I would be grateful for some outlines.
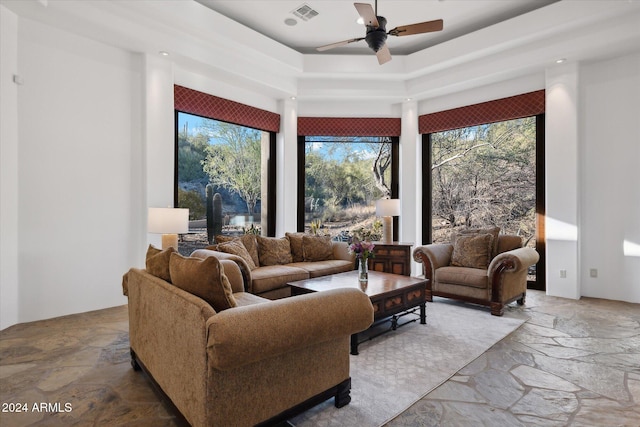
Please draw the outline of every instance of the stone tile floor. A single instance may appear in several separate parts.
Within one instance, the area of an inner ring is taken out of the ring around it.
[[[584,298],[579,301],[550,297],[541,292],[528,291],[526,307],[509,306],[504,316],[529,317],[528,321],[516,331],[498,343],[388,424],[389,427],[422,426],[640,426],[640,305],[599,299]]]
[[[546,296],[543,292],[529,291],[525,307],[509,305],[504,316],[529,318],[525,324],[389,423],[390,427],[417,426],[640,426],[640,305],[588,298],[577,301]],[[12,326],[0,332],[0,425],[13,427],[28,426],[177,426],[181,424],[140,373],[132,370],[129,364],[127,306],[108,309]]]

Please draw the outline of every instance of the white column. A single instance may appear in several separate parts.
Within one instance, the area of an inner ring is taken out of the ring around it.
[[[417,101],[405,101],[402,105],[402,118],[400,144],[400,172],[399,195],[401,206],[401,214],[399,218],[399,242],[413,242],[414,247],[421,243],[422,222],[421,201],[422,196],[421,175],[422,171],[421,162],[422,153],[418,128],[418,112]],[[412,274],[418,274],[418,265],[412,261]]]
[[[280,132],[277,137],[277,178],[276,236],[284,236],[284,232],[291,232],[296,231],[297,223],[297,132],[298,105],[295,100],[287,99],[280,102],[280,109],[281,119]]]
[[[174,80],[173,65],[169,58],[149,54],[144,56],[144,69],[143,83],[144,87],[143,122],[144,170],[142,179],[146,179],[146,197],[141,197],[142,209],[141,227],[146,241],[160,247],[161,243],[160,235],[146,233],[146,225],[147,207],[172,207],[174,202],[174,171],[175,167],[174,150]]]
[[[18,256],[19,251],[18,172],[19,157],[18,142],[18,86],[12,79],[18,72],[18,20],[17,15],[0,5],[0,49],[2,56],[0,63],[0,233],[0,308],[0,331],[19,322],[18,302],[19,292]]]
[[[546,196],[546,288],[549,295],[578,299],[580,295],[580,272],[578,266],[578,239],[579,233],[578,200],[579,189],[578,174],[578,148],[579,140],[578,115],[579,96],[578,75],[578,65],[574,63],[551,68],[546,71],[546,133],[545,140]]]

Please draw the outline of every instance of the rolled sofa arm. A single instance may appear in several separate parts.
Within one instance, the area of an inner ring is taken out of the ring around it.
[[[488,268],[489,274],[490,277],[497,272],[501,265],[504,272],[513,272],[526,271],[531,266],[537,263],[539,259],[539,254],[534,248],[526,247],[520,248],[498,254],[497,256],[493,258]]]
[[[416,262],[423,263],[423,273],[425,277],[433,281],[433,275],[436,269],[450,264],[451,255],[453,251],[453,245],[449,244],[428,244],[428,245],[416,247],[413,253],[414,259]]]
[[[208,337],[207,349],[211,366],[216,369],[226,370],[235,368],[333,339],[348,336],[366,329],[373,323],[373,307],[367,295],[357,289],[341,288],[276,300],[269,303],[238,307],[218,313],[207,321]]]
[[[244,292],[251,292],[252,286],[252,281],[251,270],[244,259],[236,255],[209,249],[196,249],[191,255],[191,256],[204,259],[210,256],[214,256],[220,260],[230,260],[235,262],[239,268],[244,282]],[[233,292],[236,292],[235,288]]]

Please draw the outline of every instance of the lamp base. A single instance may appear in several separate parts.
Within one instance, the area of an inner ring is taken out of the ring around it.
[[[387,244],[389,244],[393,242],[393,234],[392,217],[390,216],[385,216],[383,217],[382,218],[383,228],[383,232],[382,243]]]
[[[162,249],[165,250],[169,248],[169,247],[173,247],[174,249],[178,250],[178,234],[162,234]]]

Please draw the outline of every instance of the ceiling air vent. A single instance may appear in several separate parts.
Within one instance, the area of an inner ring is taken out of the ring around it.
[[[303,4],[291,12],[292,13],[304,21],[307,21],[311,19],[319,14],[316,10],[312,9],[308,4]]]

